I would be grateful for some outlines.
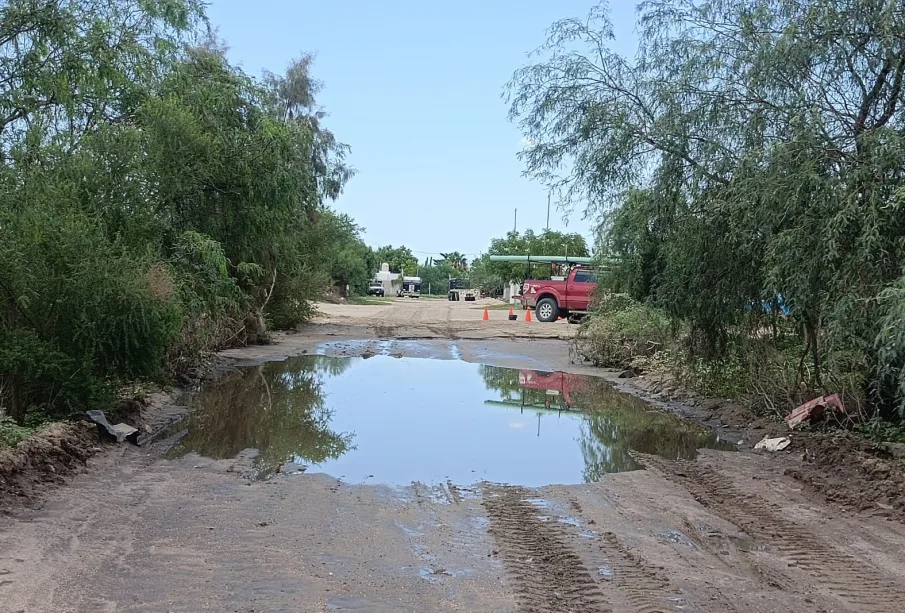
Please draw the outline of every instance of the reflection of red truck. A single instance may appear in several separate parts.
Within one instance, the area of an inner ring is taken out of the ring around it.
[[[586,382],[585,378],[579,375],[561,372],[549,372],[523,369],[519,371],[519,385],[523,388],[550,391],[562,394],[565,406],[570,408],[576,405],[571,393],[580,392]]]
[[[577,267],[572,269],[566,280],[526,280],[524,284],[521,299],[522,307],[535,309],[537,319],[542,322],[556,321],[558,317],[584,313],[588,310],[592,295],[597,285],[597,271],[585,268]]]

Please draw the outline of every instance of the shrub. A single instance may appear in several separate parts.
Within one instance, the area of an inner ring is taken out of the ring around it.
[[[598,305],[582,324],[577,337],[575,348],[581,356],[598,366],[617,368],[629,367],[636,358],[649,356],[663,349],[670,339],[670,323],[665,314],[658,310],[639,303],[624,295],[608,295],[600,299]]]

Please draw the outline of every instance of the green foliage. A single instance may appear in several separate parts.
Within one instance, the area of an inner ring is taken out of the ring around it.
[[[334,284],[364,287],[374,264],[353,220],[330,210],[324,202],[337,197],[354,171],[345,164],[346,148],[323,124],[324,113],[315,100],[321,85],[310,76],[311,57],[292,62],[284,75],[270,74],[257,81],[230,64],[207,31],[202,3],[195,0],[9,1],[0,14],[0,218],[0,406],[21,423],[29,410],[61,415],[110,403],[116,385],[131,379],[155,378],[196,366],[204,353],[228,344],[267,338],[267,323],[292,327],[312,315],[311,303]],[[210,40],[205,46],[190,46],[188,40]]]
[[[320,253],[325,261],[325,268],[334,284],[341,287],[349,285],[352,290],[361,293],[366,292],[368,284],[377,268],[373,254],[361,238],[362,229],[346,214],[339,214],[327,209],[321,214],[313,231],[321,243],[321,248],[311,248],[311,253]]]
[[[588,202],[585,214],[601,222],[604,249],[622,258],[612,277],[613,288],[669,314],[693,360],[715,361],[725,373],[739,337],[758,338],[787,318],[798,343],[797,380],[809,390],[842,388],[877,407],[886,417],[903,416],[901,319],[897,285],[905,267],[902,146],[905,135],[905,56],[902,49],[905,15],[898,4],[867,1],[802,3],[783,0],[652,0],[639,6],[639,53],[630,59],[609,49],[613,34],[605,3],[593,10],[588,19],[568,19],[553,25],[539,62],[517,71],[510,83],[511,114],[532,144],[522,153],[529,175],[547,183],[566,207]]]
[[[31,435],[35,430],[32,428],[21,426],[11,419],[5,417],[0,419],[0,449],[7,446],[13,446]]]
[[[446,253],[440,253],[441,259],[435,260],[435,264],[446,264],[456,271],[465,272],[468,268],[468,262],[466,257],[457,251],[456,252]]]
[[[577,337],[577,347],[580,354],[598,366],[616,368],[628,367],[638,358],[649,356],[665,348],[669,342],[671,329],[669,320],[665,313],[639,303],[624,295],[607,295],[600,300],[593,314],[583,321]]]
[[[481,256],[472,260],[471,266],[469,272],[469,277],[472,287],[478,288],[492,295],[501,295],[509,281],[502,276],[507,273],[496,270],[495,263],[490,262],[488,254],[482,254]]]
[[[880,445],[887,442],[898,443],[905,443],[905,428],[900,424],[896,424],[883,420],[878,414],[868,420],[860,424],[856,428],[856,432],[863,437],[876,445]]]
[[[578,257],[590,257],[590,252],[584,239],[579,233],[564,233],[556,231],[546,231],[537,235],[530,229],[523,233],[509,232],[506,237],[493,239],[486,255],[566,255]],[[490,275],[506,284],[510,281],[521,282],[527,278],[540,279],[549,279],[555,270],[549,265],[532,264],[530,267],[520,263],[492,262],[482,257],[480,266],[484,267]]]
[[[415,276],[419,266],[418,260],[413,254],[409,248],[402,246],[395,248],[390,245],[378,248],[374,254],[374,261],[378,267],[384,263],[389,264],[390,273],[403,273],[407,276]]]
[[[460,288],[466,288],[471,287],[469,270],[454,267],[453,262],[458,260],[448,258],[444,260],[434,260],[432,265],[422,265],[418,270],[418,274],[422,279],[422,286],[421,290],[423,294],[440,295],[447,295],[449,288],[449,278],[457,279]]]
[[[897,401],[897,410],[899,419],[905,419],[905,276],[880,293],[879,302],[881,308],[880,327],[876,340],[879,384],[894,390],[893,394]]]

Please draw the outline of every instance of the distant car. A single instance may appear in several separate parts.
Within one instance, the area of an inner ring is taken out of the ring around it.
[[[464,300],[467,301],[475,301],[476,299],[474,292],[470,290],[468,290],[464,292]]]
[[[366,293],[370,296],[374,296],[385,297],[385,291],[382,285],[383,284],[372,282],[369,286]]]

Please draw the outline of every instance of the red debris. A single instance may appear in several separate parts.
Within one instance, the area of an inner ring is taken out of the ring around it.
[[[838,394],[834,394],[829,396],[823,396],[816,398],[801,405],[792,411],[785,419],[790,428],[793,428],[800,423],[804,421],[818,421],[823,418],[827,410],[830,409],[840,412],[845,412],[844,404]]]

